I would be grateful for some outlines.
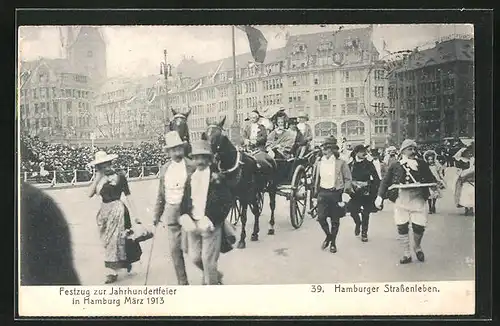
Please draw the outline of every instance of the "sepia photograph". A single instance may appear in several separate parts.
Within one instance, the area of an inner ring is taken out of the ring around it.
[[[193,315],[197,305],[201,314],[250,315],[281,315],[271,307],[279,302],[300,314],[416,314],[421,307],[424,314],[474,314],[475,285],[475,143],[474,26],[470,24],[341,25],[242,25],[166,26],[101,25],[20,26],[18,30],[17,105],[19,196],[19,249],[20,311],[27,315],[86,316],[91,311],[97,315]],[[329,297],[318,303],[304,304],[312,295]]]

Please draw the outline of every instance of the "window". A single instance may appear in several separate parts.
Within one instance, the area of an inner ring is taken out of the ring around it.
[[[335,136],[336,138],[337,134],[337,127],[335,123],[331,122],[321,122],[317,124],[316,124],[314,129],[315,131],[315,136],[318,137],[327,137],[331,135]]]
[[[384,97],[384,87],[382,86],[375,86],[375,91],[374,89],[375,95],[375,97],[381,98]]]
[[[343,82],[347,82],[351,81],[349,79],[349,71],[343,71],[342,74],[342,80]]]
[[[351,120],[344,122],[341,126],[341,131],[344,136],[363,136],[365,132],[364,128],[364,124],[362,121],[356,120]]]
[[[388,119],[384,118],[382,119],[376,119],[374,120],[375,128],[375,133],[378,134],[387,134],[388,132]]]
[[[381,80],[385,79],[385,71],[383,70],[375,70],[374,79],[377,80]]]
[[[347,87],[345,90],[345,97],[348,98],[354,98],[354,88],[352,87]]]

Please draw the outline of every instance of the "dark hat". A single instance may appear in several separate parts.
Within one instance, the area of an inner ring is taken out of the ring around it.
[[[323,147],[327,147],[325,146],[332,147],[337,146],[337,140],[334,136],[330,136],[326,138],[325,139],[322,144]]]
[[[362,152],[367,152],[367,147],[364,145],[363,145],[360,144],[355,146],[351,153],[351,156],[354,157],[357,153]]]
[[[303,118],[307,120],[309,120],[309,118],[308,114],[302,114],[297,117],[299,118]]]
[[[263,117],[262,116],[259,112],[259,111],[255,109],[250,112],[252,113],[256,113],[259,117]]]

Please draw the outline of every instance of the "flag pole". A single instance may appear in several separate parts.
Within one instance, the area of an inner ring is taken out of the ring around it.
[[[237,104],[237,91],[236,68],[235,44],[235,28],[232,24],[232,48],[233,70],[233,116],[231,128],[231,139],[234,143],[239,144],[240,137],[240,128],[238,119]]]

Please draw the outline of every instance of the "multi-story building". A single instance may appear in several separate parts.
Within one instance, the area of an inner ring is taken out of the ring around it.
[[[165,89],[164,82],[162,78],[158,76],[151,76],[139,79],[121,78],[116,78],[108,80],[99,90],[99,94],[96,96],[95,109],[97,121],[97,138],[112,140],[119,139],[123,139],[148,140],[164,131],[165,110],[164,105],[159,96]]]
[[[94,94],[87,76],[73,71],[66,60],[56,59],[52,60],[42,59],[35,62],[21,62],[20,84],[19,97],[20,101],[19,106],[21,130],[29,132],[30,134],[53,140],[62,138],[66,139],[86,137],[90,137],[92,126],[92,115],[91,110]]]
[[[61,35],[66,34],[65,40],[65,59],[50,59],[44,58],[34,61],[25,61],[19,63],[19,105],[21,130],[55,141],[69,141],[79,139],[88,139],[94,130],[95,124],[94,101],[95,91],[106,77],[106,45],[97,27],[84,27],[79,28],[69,27],[61,29]]]
[[[473,71],[474,51],[472,39],[454,39],[436,43],[435,47],[417,52],[408,56],[400,66],[390,74],[390,82],[389,99],[394,121],[394,136],[399,142],[406,137],[416,139],[420,142],[439,142],[448,137],[474,137],[474,75]]]
[[[281,108],[285,108],[291,116],[307,113],[314,131],[315,140],[319,140],[331,134],[339,138],[344,136],[352,143],[371,143],[381,147],[386,141],[390,131],[389,118],[378,114],[388,107],[388,82],[382,65],[378,66],[378,52],[372,42],[372,28],[342,30],[336,33],[328,32],[290,37],[284,48],[268,51],[264,65],[254,65],[250,53],[236,56],[236,91],[237,119],[241,123],[251,110],[258,109],[264,115],[270,116]],[[228,127],[234,119],[233,65],[232,58],[226,58],[219,61],[198,64],[192,60],[186,60],[180,63],[176,70],[179,79],[186,85],[198,85],[193,91],[174,91],[168,95],[169,106],[181,110],[189,105],[193,109],[190,118],[190,126],[194,139],[198,138],[205,129],[206,118],[213,119],[226,115]]]

